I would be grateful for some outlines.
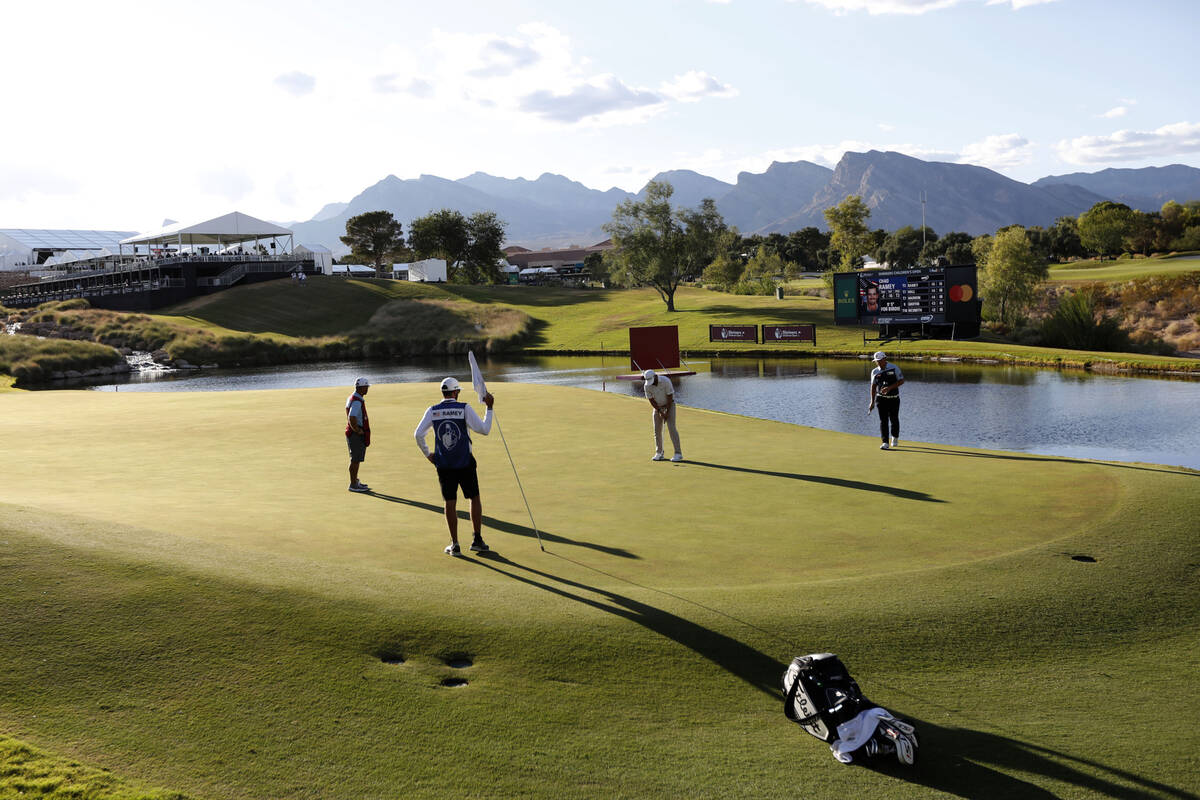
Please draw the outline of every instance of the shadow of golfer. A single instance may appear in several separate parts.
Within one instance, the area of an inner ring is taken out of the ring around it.
[[[1166,797],[1196,800],[1195,794],[1129,772],[1048,748],[996,734],[969,729],[941,726],[903,714],[898,715],[916,725],[920,739],[920,753],[916,768],[903,767],[890,758],[864,763],[867,768],[890,777],[924,786],[959,797],[986,800],[1056,798],[1057,794],[1008,773],[1036,776],[1086,790],[1089,796],[1157,800]]]
[[[490,554],[485,558],[465,560],[531,586],[629,620],[681,644],[778,701],[782,701],[779,684],[786,665],[735,639],[663,610],[611,591],[594,587],[520,564],[496,554]],[[552,582],[604,598],[595,599],[555,586]],[[540,581],[511,570],[519,570],[546,580]]]
[[[887,494],[897,498],[937,503],[945,503],[946,501],[933,497],[924,492],[842,478],[765,470],[699,461],[690,460],[682,463],[697,466],[797,480],[857,490],[867,491]]]
[[[529,527],[483,515],[483,522],[487,527],[503,532],[535,539],[539,532],[543,541],[569,545],[590,549],[613,556],[630,559],[640,559],[640,556],[620,548],[572,539],[543,530],[535,531]],[[365,494],[390,502],[407,505],[444,515],[444,506],[385,494],[372,490]],[[460,509],[456,514],[460,520],[470,521],[469,511]]]
[[[1042,462],[1053,462],[1156,472],[1195,478],[1200,476],[1200,472],[1190,470],[1182,467],[1154,466],[1083,459],[1032,454],[968,452],[926,445],[904,444],[903,449],[934,454],[973,458]]]

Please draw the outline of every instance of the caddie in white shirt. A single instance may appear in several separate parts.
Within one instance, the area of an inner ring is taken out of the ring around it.
[[[676,425],[676,414],[673,384],[668,377],[657,375],[654,370],[648,369],[643,372],[643,386],[646,398],[654,409],[653,414],[655,450],[652,460],[659,461],[664,459],[662,428],[665,420],[674,449],[673,462],[683,462],[679,436]]]

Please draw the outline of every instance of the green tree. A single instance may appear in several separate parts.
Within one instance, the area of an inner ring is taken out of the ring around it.
[[[383,267],[384,263],[407,254],[401,223],[396,220],[390,211],[374,211],[357,215],[348,219],[345,227],[346,235],[340,237],[341,242],[350,247],[353,256],[373,265],[376,271],[376,278],[385,277]]]
[[[1130,207],[1124,204],[1107,201],[1101,201],[1078,217],[1078,229],[1081,242],[1086,249],[1099,255],[1102,260],[1105,255],[1116,256],[1122,252],[1125,237],[1131,232],[1134,222],[1134,213]]]
[[[442,209],[413,220],[410,225],[409,243],[418,258],[439,258],[445,260],[451,273],[459,262],[465,259],[470,243],[466,219],[460,211],[449,209]]]
[[[612,237],[614,248],[607,255],[611,275],[625,286],[652,286],[664,301],[668,311],[675,312],[674,295],[684,277],[699,276],[717,255],[721,232],[728,230],[712,199],[704,199],[699,209],[673,210],[670,203],[674,188],[667,182],[652,181],[647,185],[645,200],[625,200],[614,210],[612,220],[602,227]]]
[[[1034,298],[1038,285],[1048,277],[1047,263],[1035,255],[1026,231],[1019,226],[1011,226],[997,232],[995,237],[980,236],[973,246],[977,263],[980,267],[980,285],[986,315],[1010,326],[1019,321]]]
[[[881,246],[875,248],[874,255],[877,262],[887,264],[894,268],[905,268],[916,265],[921,259],[923,248],[931,241],[936,243],[937,235],[927,226],[924,232],[911,226],[905,226],[887,235]],[[922,241],[923,235],[926,240],[926,245]]]
[[[871,212],[858,195],[850,195],[841,203],[822,212],[830,230],[830,241],[829,248],[837,254],[837,266],[844,271],[856,269],[862,256],[872,251],[875,240],[872,233],[865,223]]]
[[[827,261],[819,257],[820,252],[829,249],[829,234],[822,232],[818,228],[810,226],[791,233],[788,237],[788,251],[785,258],[797,264],[805,271],[821,271],[827,267]]]
[[[1129,251],[1148,256],[1153,249],[1157,236],[1157,231],[1161,220],[1157,213],[1149,214],[1134,209],[1132,216],[1130,226],[1123,243]]]
[[[738,283],[746,267],[740,256],[741,250],[741,238],[736,229],[729,229],[719,235],[714,259],[710,263],[703,271],[700,278],[704,284],[716,287],[722,291],[729,291]]]
[[[1065,216],[1057,219],[1049,231],[1051,258],[1059,262],[1065,261],[1073,257],[1081,257],[1086,254],[1080,239],[1078,227],[1078,221],[1075,217]]]
[[[493,211],[481,211],[473,214],[466,220],[466,229],[468,242],[460,267],[459,281],[467,283],[500,283],[504,277],[499,264],[504,257],[502,248],[505,237],[506,224]]]

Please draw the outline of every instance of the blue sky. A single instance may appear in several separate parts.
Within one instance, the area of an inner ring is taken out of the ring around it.
[[[658,171],[690,168],[732,183],[740,170],[761,172],[773,161],[809,160],[832,167],[846,150],[889,149],[932,160],[979,164],[1026,182],[1048,174],[1181,163],[1200,167],[1200,96],[1194,35],[1200,28],[1200,2],[1189,0],[609,0],[603,3],[344,0],[340,2],[55,2],[6,6],[6,48],[0,48],[0,88],[7,118],[0,139],[0,226],[150,229],[166,218],[196,219],[236,210],[275,220],[308,219],[326,202],[344,201],[386,175],[460,178],[475,171],[532,179],[544,172],[560,173],[591,187],[636,190]]]

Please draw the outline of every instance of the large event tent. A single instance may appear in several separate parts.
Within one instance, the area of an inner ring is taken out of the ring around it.
[[[248,242],[259,243],[265,241],[288,240],[284,252],[292,252],[292,231],[275,224],[261,220],[239,212],[233,212],[207,221],[189,223],[174,223],[156,231],[144,233],[122,240],[120,246],[133,245],[191,247],[202,245],[216,245],[217,249]]]

